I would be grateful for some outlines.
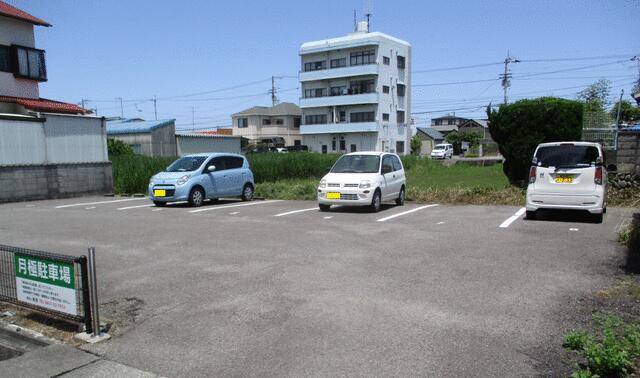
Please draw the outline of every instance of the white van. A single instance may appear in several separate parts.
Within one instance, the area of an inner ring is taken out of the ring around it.
[[[433,149],[430,155],[431,159],[441,159],[452,158],[453,154],[453,145],[451,144],[437,144]]]
[[[529,175],[529,181],[526,197],[526,219],[535,219],[537,209],[562,209],[585,210],[595,215],[596,222],[600,223],[606,210],[606,199],[608,184],[603,151],[600,144],[588,142],[556,142],[540,144],[535,150]],[[615,166],[611,165],[609,169],[616,170]]]
[[[383,201],[393,201],[400,206],[404,204],[406,191],[405,172],[400,158],[395,154],[379,152],[358,152],[342,155],[331,169],[329,173],[322,178],[317,189],[317,200],[321,211],[328,211],[332,205],[353,206],[368,206],[373,213],[379,211]]]

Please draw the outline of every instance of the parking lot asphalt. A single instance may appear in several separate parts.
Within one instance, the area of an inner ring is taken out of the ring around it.
[[[354,375],[502,376],[550,374],[538,361],[538,352],[548,349],[549,343],[558,343],[559,316],[568,297],[585,294],[611,283],[615,262],[620,251],[615,242],[615,229],[632,210],[611,208],[601,225],[572,214],[547,216],[537,221],[525,221],[518,206],[469,206],[409,203],[403,207],[386,206],[376,215],[357,209],[337,208],[327,213],[318,211],[315,201],[222,201],[195,209],[179,204],[157,209],[146,199],[92,197],[0,205],[0,243],[70,254],[84,254],[88,246],[96,246],[101,305],[135,300],[139,304],[131,323],[108,342],[84,347],[109,359],[166,376],[321,376]]]

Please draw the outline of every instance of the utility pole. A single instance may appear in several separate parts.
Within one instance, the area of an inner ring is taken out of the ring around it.
[[[357,30],[357,12],[355,8],[353,11],[353,16],[354,30],[352,31],[356,32]]]
[[[192,131],[196,130],[195,129],[195,106],[192,106]]]
[[[123,99],[122,97],[118,97],[119,98],[116,98],[117,101],[118,99],[120,103],[121,113],[121,119],[124,119],[123,104]]]
[[[154,95],[153,102],[154,106],[154,110],[155,120],[158,120],[157,111],[157,99],[156,95]]]
[[[271,76],[271,89],[269,92],[271,95],[272,102],[272,106],[275,106],[278,102],[277,96],[276,95],[277,89],[275,85],[275,79],[280,79],[284,77],[280,76]]]
[[[618,105],[616,121],[616,126],[619,130],[620,126],[621,106],[621,102],[623,97],[624,91],[624,89],[621,90],[621,91],[619,100]]]
[[[638,68],[638,79],[636,83],[636,84],[632,90],[631,96],[636,102],[640,107],[640,55],[637,55],[630,59],[632,60],[631,61],[637,62]]]
[[[502,84],[504,95],[504,104],[507,104],[508,100],[508,89],[511,84],[510,80],[512,76],[507,66],[511,63],[519,63],[520,61],[511,57],[509,52],[507,57],[504,61],[504,73],[499,76],[502,80]]]
[[[89,101],[85,99],[81,99],[81,106],[84,110],[86,107],[86,102]]]

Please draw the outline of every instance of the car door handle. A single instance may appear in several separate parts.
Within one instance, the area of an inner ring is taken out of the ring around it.
[[[395,178],[396,177],[395,174],[391,177]]]

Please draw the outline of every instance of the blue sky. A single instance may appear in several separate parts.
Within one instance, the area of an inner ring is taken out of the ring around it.
[[[454,111],[461,116],[478,117],[484,115],[481,106],[502,101],[502,91],[498,77],[504,67],[498,64],[508,52],[524,62],[512,65],[513,80],[510,92],[513,99],[546,95],[573,97],[580,88],[602,77],[612,79],[615,96],[623,89],[628,94],[639,68],[628,59],[640,53],[637,18],[640,13],[640,0],[585,1],[570,0],[554,1],[456,1],[351,0],[299,1],[226,1],[4,0],[53,24],[52,28],[36,27],[36,46],[46,50],[49,81],[41,85],[41,96],[76,103],[88,98],[88,108],[97,107],[99,115],[120,116],[118,97],[124,98],[124,116],[154,119],[151,97],[158,96],[158,118],[176,118],[178,128],[201,128],[230,125],[230,113],[255,105],[270,105],[270,76],[286,76],[277,80],[280,100],[297,103],[300,95],[295,77],[299,70],[298,48],[302,42],[344,35],[352,30],[353,8],[361,14],[367,5],[373,13],[371,29],[387,33],[410,42],[413,47],[413,112],[430,112],[413,116],[421,126],[430,118]],[[485,66],[470,69],[436,70],[477,64]],[[601,59],[555,60],[601,56]],[[195,108],[195,127],[191,124]]]

